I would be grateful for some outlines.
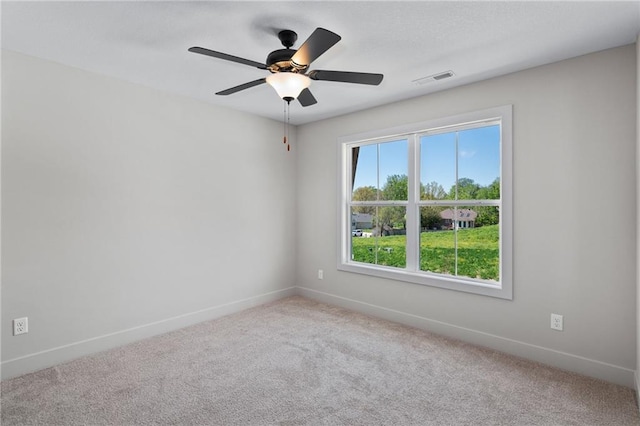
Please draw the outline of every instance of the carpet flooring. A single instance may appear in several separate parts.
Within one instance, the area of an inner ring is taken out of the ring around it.
[[[291,297],[234,314],[1,382],[2,425],[376,425],[640,425],[640,420],[632,389],[585,377],[422,331],[299,297]]]

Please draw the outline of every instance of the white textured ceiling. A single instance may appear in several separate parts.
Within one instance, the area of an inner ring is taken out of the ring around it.
[[[311,69],[335,70],[384,73],[385,77],[380,87],[320,81],[313,81],[310,88],[319,103],[305,108],[293,101],[291,111],[291,123],[301,124],[416,96],[612,47],[633,43],[640,29],[640,2],[430,2],[327,2],[242,2],[12,2],[2,1],[2,48],[46,59],[169,92],[279,120],[282,116],[282,102],[271,87],[265,84],[228,96],[215,96],[215,92],[266,76],[267,71],[188,52],[188,47],[199,46],[262,62],[270,51],[282,48],[275,34],[283,28],[298,32],[297,48],[318,26],[342,35],[342,40],[312,64]],[[417,86],[413,80],[448,70],[455,72],[454,78]]]

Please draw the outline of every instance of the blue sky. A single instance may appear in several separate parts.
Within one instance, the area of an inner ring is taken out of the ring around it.
[[[471,129],[458,132],[458,178],[470,178],[484,187],[494,181],[500,175],[500,129],[498,125]],[[407,154],[408,144],[405,139],[392,142],[379,144],[380,156],[380,170],[377,174],[377,165],[378,145],[361,146],[357,166],[354,189],[363,186],[377,186],[377,176],[381,188],[386,181],[387,176],[395,174],[407,174]],[[435,181],[442,185],[445,191],[449,191],[455,181],[456,141],[456,133],[445,133],[440,135],[424,136],[420,139],[421,147],[420,176],[423,184]]]

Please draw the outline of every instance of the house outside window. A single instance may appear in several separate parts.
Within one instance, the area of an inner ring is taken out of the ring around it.
[[[356,229],[368,229],[372,228],[372,215],[365,213],[352,213],[352,228]]]
[[[469,209],[458,209],[456,210],[448,208],[440,212],[444,229],[454,229],[454,227],[461,228],[475,228],[475,220],[478,214],[474,211]]]
[[[339,140],[341,179],[338,245],[338,269],[351,272],[509,299],[512,299],[512,207],[511,196],[512,178],[511,105],[416,124],[344,137]],[[366,231],[356,234],[351,231],[356,228]]]

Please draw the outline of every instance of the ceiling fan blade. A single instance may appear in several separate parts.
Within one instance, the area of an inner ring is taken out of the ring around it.
[[[315,70],[308,73],[308,76],[313,80],[319,80],[341,82],[372,85],[379,85],[383,79],[383,74],[338,71]]]
[[[290,59],[298,65],[307,66],[339,41],[342,40],[340,36],[323,28],[317,28],[301,46],[293,56]]]
[[[317,101],[308,88],[305,88],[300,94],[297,99],[303,107],[311,106],[312,105],[317,103]]]
[[[227,54],[223,53],[200,47],[192,47],[187,50],[191,52],[213,57],[217,58],[247,65],[261,69],[267,69],[266,65],[255,61],[250,60]]]
[[[266,78],[261,78],[263,79],[260,79],[245,83],[225,90],[216,93],[216,95],[229,95],[249,88],[262,84],[266,82]]]

